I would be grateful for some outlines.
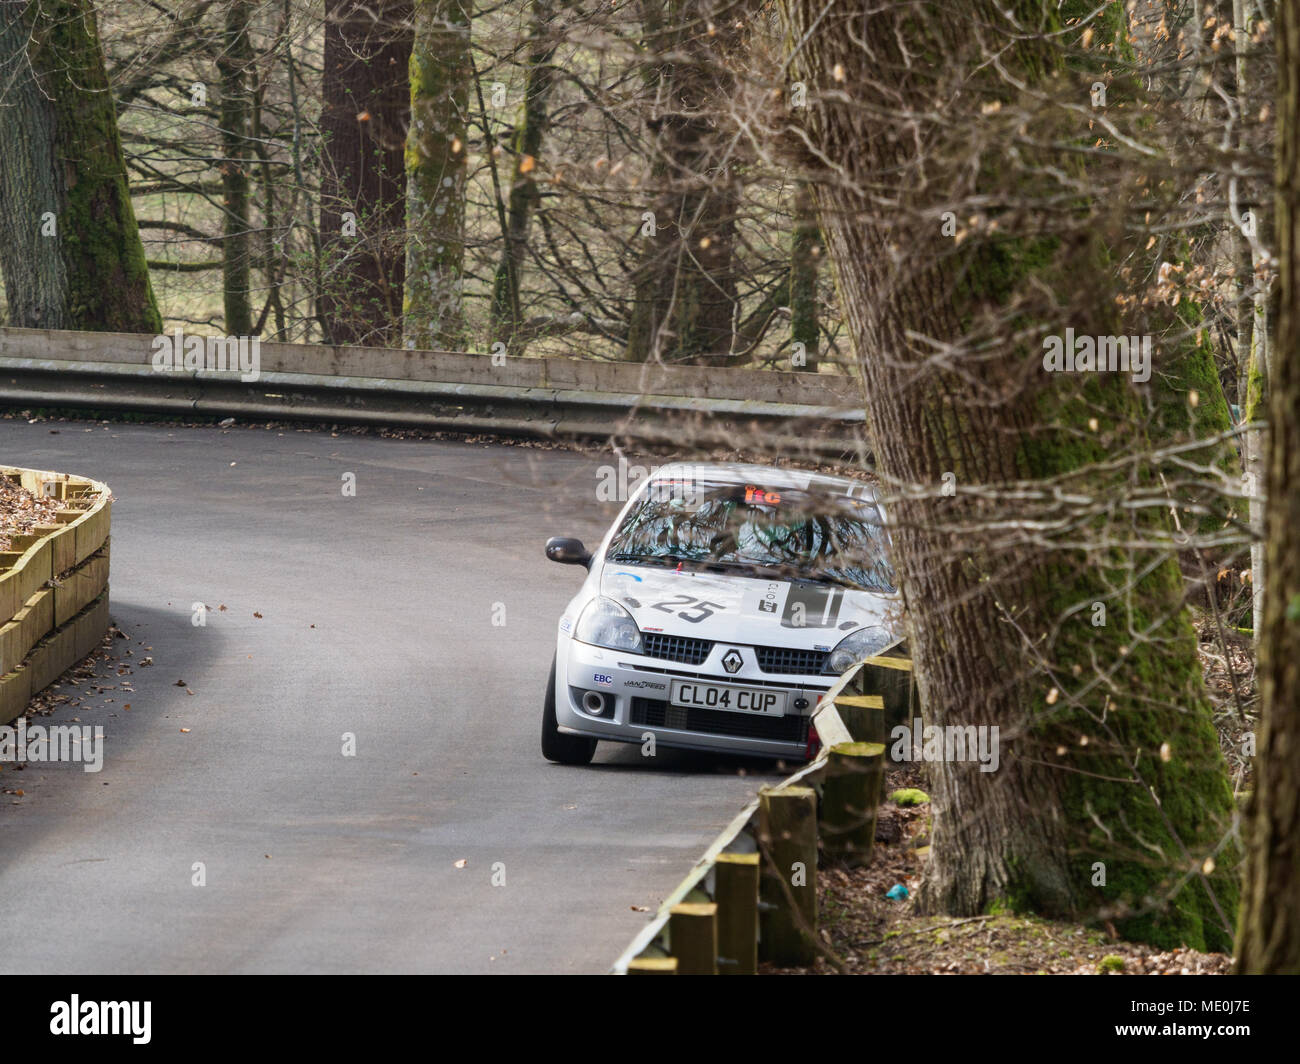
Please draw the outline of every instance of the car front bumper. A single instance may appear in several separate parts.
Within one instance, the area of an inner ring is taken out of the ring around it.
[[[561,635],[557,649],[556,719],[560,732],[602,740],[644,744],[652,734],[655,745],[734,754],[802,760],[808,757],[812,715],[820,698],[834,680],[828,676],[785,676],[759,673],[752,664],[737,675],[725,674],[712,655],[699,668],[618,650],[595,647]],[[786,715],[778,717],[732,711],[676,707],[669,703],[672,679],[687,678],[704,682],[770,689],[787,693]],[[606,710],[598,715],[583,709],[582,696],[589,691],[605,696]],[[800,699],[807,705],[794,709]]]

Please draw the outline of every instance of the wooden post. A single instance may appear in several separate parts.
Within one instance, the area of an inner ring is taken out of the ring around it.
[[[853,865],[865,864],[873,845],[877,811],[884,774],[884,745],[880,743],[853,742],[836,745],[830,749],[822,797],[822,820],[823,842],[827,855]]]
[[[760,858],[759,853],[723,853],[718,856],[715,866],[715,896],[718,909],[718,945],[720,974],[729,975],[755,974],[757,970],[758,910]]]
[[[718,949],[717,904],[696,902],[676,904],[670,911],[669,928],[669,941],[673,957],[677,959],[677,973],[683,975],[718,975],[717,959]]]
[[[634,959],[628,963],[627,975],[678,975],[678,960],[674,957],[647,957],[643,956]]]
[[[761,788],[759,842],[764,855],[760,888],[760,956],[780,966],[809,966],[816,957],[817,879],[816,794],[810,787],[789,786],[773,789]]]
[[[881,695],[884,705],[883,725],[885,733],[878,739],[862,740],[885,742],[888,750],[889,745],[888,736],[892,729],[901,725],[911,728],[913,718],[920,714],[910,658],[885,655],[866,659],[860,676],[865,692]]]
[[[843,694],[834,699],[835,706],[855,742],[886,743],[888,734],[885,724],[885,706],[883,697],[879,694],[857,695]]]
[[[876,694],[860,695],[843,695],[835,699],[835,707],[850,733],[853,741],[862,743],[883,744],[887,758],[890,745],[890,725],[887,720],[887,713],[883,696]],[[885,775],[882,770],[879,777],[878,788],[873,805],[878,805],[883,798]]]

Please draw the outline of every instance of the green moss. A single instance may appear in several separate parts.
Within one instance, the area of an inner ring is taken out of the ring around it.
[[[1247,392],[1243,409],[1244,421],[1249,422],[1264,419],[1267,411],[1265,379],[1254,350],[1252,350],[1247,373]]]
[[[1102,958],[1098,965],[1098,970],[1100,974],[1121,973],[1125,970],[1125,961],[1123,957],[1113,954],[1108,954]]]
[[[74,329],[158,333],[162,328],[131,200],[113,101],[107,79],[93,10],[85,0],[47,0],[33,31],[33,60],[52,99],[56,117],[55,152],[62,169],[63,200],[58,219],[58,230],[69,283],[68,308]]]
[[[897,789],[889,795],[890,800],[900,806],[907,807],[916,806],[928,803],[930,799],[926,793],[918,789],[912,788]]]
[[[411,118],[405,149],[408,243],[406,278],[403,291],[404,344],[420,348],[462,349],[466,343],[463,312],[465,193],[467,174],[467,116],[471,76],[469,14],[463,0],[419,0],[415,5],[415,41],[409,65]]]

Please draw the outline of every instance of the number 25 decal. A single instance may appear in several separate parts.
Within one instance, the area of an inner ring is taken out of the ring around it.
[[[724,605],[696,599],[689,595],[679,595],[659,603],[652,604],[651,608],[667,613],[674,614],[684,620],[693,623],[698,623],[710,617],[718,610],[726,610]],[[678,611],[676,607],[693,605],[695,609]]]

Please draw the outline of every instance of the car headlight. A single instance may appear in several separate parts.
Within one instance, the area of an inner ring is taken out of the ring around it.
[[[833,675],[839,675],[864,658],[874,655],[894,641],[894,637],[883,627],[871,626],[852,633],[844,638],[829,654],[823,671]]]
[[[611,599],[602,596],[595,599],[585,608],[576,627],[574,637],[582,642],[603,647],[642,653],[641,633],[630,614]]]

